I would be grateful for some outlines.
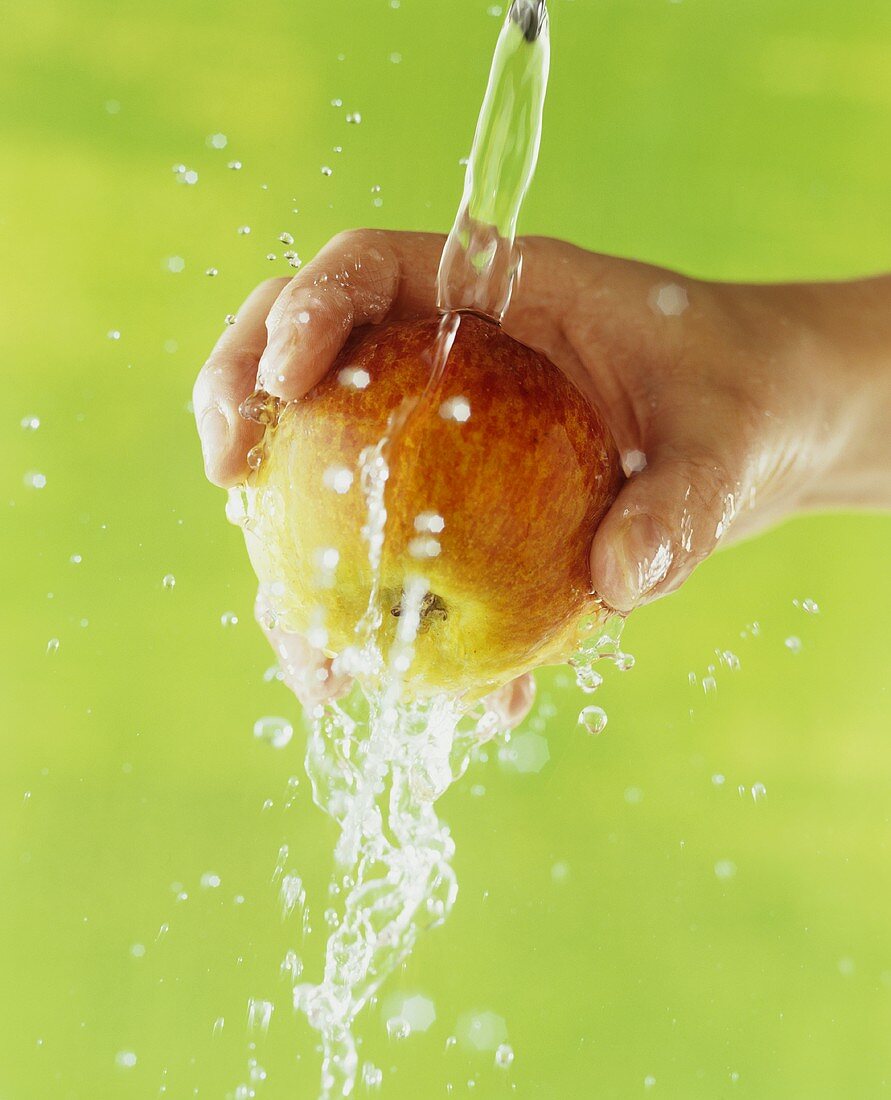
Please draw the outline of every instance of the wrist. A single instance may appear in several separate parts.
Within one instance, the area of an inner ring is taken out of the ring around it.
[[[815,386],[804,385],[803,401],[811,397],[822,421],[815,435],[814,474],[802,493],[802,508],[891,507],[891,278],[876,278],[847,283],[805,285],[789,289],[797,301],[797,312],[808,335],[803,344],[799,370],[812,375]]]

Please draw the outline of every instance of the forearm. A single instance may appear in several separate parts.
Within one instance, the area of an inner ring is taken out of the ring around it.
[[[799,477],[779,480],[800,486],[788,503],[794,509],[857,508],[891,508],[891,275],[848,282],[754,286],[730,291],[737,322],[749,329],[752,344],[773,364],[772,372],[786,382],[776,410],[767,399],[764,407],[789,424],[789,460],[800,463]]]
[[[837,446],[835,456],[804,506],[818,507],[891,508],[891,275],[852,282],[814,285],[799,288],[821,351],[821,367],[829,399],[828,411]]]

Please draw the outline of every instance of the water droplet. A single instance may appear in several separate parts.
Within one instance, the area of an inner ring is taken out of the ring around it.
[[[221,1016],[214,1021],[212,1033],[215,1037],[221,1034],[225,1025],[225,1018]]]
[[[134,943],[130,948],[130,955],[134,958],[141,958],[145,956],[146,950],[145,946],[141,943]]]
[[[47,480],[45,475],[37,471],[30,471],[25,474],[23,479],[24,483],[27,487],[39,490],[45,488]]]
[[[178,183],[189,185],[196,185],[199,177],[197,171],[188,168],[183,164],[177,164],[173,166],[172,170],[176,177]]]
[[[338,381],[341,385],[358,390],[363,390],[369,386],[371,380],[369,373],[365,370],[361,368],[344,368],[338,374]]]
[[[60,645],[60,640],[54,637],[49,640],[46,646],[46,655],[53,655],[58,652]]]
[[[137,1055],[131,1051],[120,1051],[115,1056],[115,1062],[118,1067],[124,1069],[129,1069],[133,1067],[137,1064]]]
[[[275,716],[264,716],[256,721],[253,728],[254,737],[271,744],[273,748],[279,749],[283,748],[291,741],[294,732],[292,724],[285,717]]]
[[[678,316],[684,313],[689,305],[688,293],[684,287],[675,283],[666,283],[653,288],[648,298],[651,309],[656,313],[665,316]]]
[[[502,1043],[497,1048],[495,1052],[494,1060],[496,1067],[504,1069],[508,1068],[513,1064],[515,1057],[512,1047],[506,1043]]]
[[[352,485],[354,478],[353,472],[348,468],[344,466],[330,466],[323,472],[323,483],[325,487],[337,493],[342,495],[348,492]]]
[[[166,258],[164,265],[166,269],[173,273],[181,273],[185,268],[185,260],[180,256],[175,255]]]
[[[221,879],[219,875],[211,872],[204,872],[200,879],[200,884],[203,889],[217,889],[221,884]]]
[[[715,677],[711,675],[702,678],[702,687],[705,694],[712,694],[716,692],[717,688],[717,683]]]
[[[221,625],[225,628],[237,625],[239,620],[237,614],[230,611],[225,611],[220,618]]]
[[[237,232],[240,235],[245,236],[251,234],[251,227],[248,225],[243,225],[238,227]]]
[[[402,54],[394,51],[389,54],[388,59],[392,64],[400,64],[403,58]]]
[[[121,105],[120,102],[114,99],[110,99],[105,102],[104,106],[107,113],[111,115],[115,115],[119,113],[121,109]]]
[[[292,983],[296,982],[302,974],[304,967],[302,961],[297,955],[295,951],[289,949],[286,954],[280,966],[281,975],[289,978]]]
[[[587,694],[592,694],[603,684],[602,674],[594,668],[587,656],[580,656],[570,659],[569,664],[574,669],[577,686]]]
[[[639,450],[629,450],[623,454],[621,459],[624,473],[626,477],[630,477],[643,471],[647,465],[647,459],[645,453]]]
[[[435,512],[428,511],[418,514],[414,520],[414,526],[416,531],[421,532],[429,532],[432,534],[440,534],[444,530],[445,522],[442,516]]]
[[[722,773],[716,773],[711,776],[711,781],[714,786],[721,786],[725,784],[726,778]]]
[[[258,388],[239,404],[239,415],[246,419],[263,426],[276,424],[279,417],[282,403],[280,399],[268,393],[264,390]]]
[[[755,782],[751,788],[751,794],[753,801],[757,802],[767,797],[767,791],[765,785],[761,782]]]
[[[441,546],[438,540],[430,536],[422,536],[410,540],[408,547],[409,554],[416,559],[431,559],[437,557],[441,551]]]
[[[465,397],[459,396],[446,399],[440,406],[439,411],[440,417],[447,420],[453,420],[460,423],[466,422],[470,419],[471,409],[469,402]]]
[[[241,170],[243,166],[241,161],[236,159],[229,161],[227,165],[228,169],[235,171]]]
[[[730,880],[736,875],[737,869],[736,864],[730,860],[724,859],[716,862],[714,866],[714,873],[719,880],[726,881]]]
[[[643,792],[640,788],[633,786],[626,788],[624,795],[624,801],[630,805],[636,805],[641,803],[643,799]]]
[[[247,1015],[247,1025],[250,1032],[258,1031],[264,1035],[268,1031],[274,1009],[273,1003],[265,1000],[250,998],[248,1002]]]
[[[387,1020],[386,1025],[387,1034],[390,1039],[401,1040],[406,1039],[411,1033],[411,1027],[407,1020],[401,1017],[393,1017]]]
[[[345,121],[350,124],[361,124],[362,120],[362,115],[358,112],[351,112],[346,115]]]
[[[218,276],[219,272],[218,268],[212,267],[208,267],[205,272],[206,276],[210,277],[214,277]]]
[[[501,764],[518,772],[526,774],[532,774],[540,772],[548,762],[550,758],[549,746],[546,738],[537,733],[529,731],[512,735],[510,742],[499,749],[498,758]]]
[[[570,871],[569,865],[564,861],[557,861],[551,868],[551,878],[554,883],[559,884],[566,882],[569,877]]]
[[[854,960],[850,957],[846,956],[839,959],[838,964],[838,969],[841,975],[845,977],[851,977],[855,972],[855,965]]]
[[[578,722],[589,734],[598,735],[604,731],[608,721],[608,717],[604,710],[598,706],[587,706],[579,714]]]
[[[226,147],[227,143],[227,136],[223,133],[215,133],[208,136],[207,141],[208,146],[214,149],[222,149]]]
[[[258,470],[262,464],[265,454],[265,446],[262,441],[254,446],[247,452],[246,459],[248,467],[253,470]]]
[[[290,246],[294,244],[294,238],[289,232],[283,232],[279,234],[278,239],[283,243]]]
[[[786,638],[784,644],[789,651],[794,654],[798,654],[802,649],[803,644],[801,639],[797,636],[792,635]]]
[[[656,1082],[656,1078],[651,1075],[647,1075],[644,1079],[644,1087],[647,1089],[651,1089],[655,1086]]]
[[[633,655],[622,652],[618,652],[611,658],[617,671],[622,672],[630,671],[635,666],[635,659]]]
[[[226,325],[230,326],[235,324],[237,319],[236,315],[230,313],[226,315],[225,320]]]
[[[336,569],[340,559],[339,551],[335,548],[330,547],[317,550],[315,556],[315,563],[321,569],[328,570],[332,570]]]
[[[818,604],[812,599],[806,598],[801,605],[802,609],[807,613],[813,615],[819,614],[820,609]]]
[[[330,177],[332,174],[332,170],[330,166],[321,166],[321,172],[323,176]]]
[[[508,1043],[507,1025],[503,1017],[491,1011],[485,1011],[462,1017],[458,1020],[457,1030],[462,1043],[480,1051],[496,1051],[500,1045]]]
[[[383,1081],[383,1071],[371,1062],[365,1062],[362,1068],[362,1083],[367,1091],[379,1089]]]
[[[176,584],[176,579],[174,575],[168,572],[162,579],[162,587],[167,590],[170,590],[174,588]]]
[[[21,419],[20,423],[22,430],[29,431],[35,431],[39,429],[41,421],[36,415],[27,415]]]

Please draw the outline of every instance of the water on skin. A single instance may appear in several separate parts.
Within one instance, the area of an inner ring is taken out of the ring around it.
[[[385,979],[411,952],[421,932],[446,920],[459,889],[451,864],[455,842],[435,811],[435,802],[465,772],[472,750],[500,733],[500,718],[483,703],[471,707],[445,695],[422,701],[409,700],[402,689],[411,665],[427,585],[419,552],[417,573],[406,580],[395,643],[385,655],[380,646],[379,571],[386,532],[388,461],[393,442],[413,417],[428,411],[445,371],[463,310],[482,314],[500,324],[520,268],[514,242],[518,214],[537,160],[549,59],[547,13],[544,0],[515,0],[502,27],[468,164],[463,198],[442,255],[436,289],[442,322],[430,354],[430,379],[422,395],[396,412],[383,439],[362,454],[357,471],[334,469],[326,472],[326,487],[346,491],[356,475],[365,499],[366,519],[362,529],[373,579],[366,612],[356,627],[356,642],[335,659],[335,671],[349,673],[362,685],[346,701],[321,704],[312,711],[305,763],[315,802],[339,827],[332,892],[339,904],[325,915],[330,928],[322,973],[318,981],[303,981],[303,966],[282,965],[291,981],[295,1006],[320,1034],[322,1053],[320,1100],[351,1096],[360,1077],[366,1087],[379,1087],[384,1074],[374,1066],[360,1067],[354,1022]],[[619,649],[622,620],[616,616],[603,631],[595,629],[573,663],[579,684],[590,693],[602,679],[592,666],[605,658],[625,670],[633,661]],[[290,854],[283,849],[275,872],[286,918],[301,909],[306,920],[305,895],[298,872],[285,868]],[[242,414],[266,426],[275,426],[279,402],[258,390],[242,404]],[[250,528],[255,497],[243,489],[233,512]],[[467,401],[438,412],[462,423],[473,414]],[[606,724],[601,710],[591,707],[587,726],[596,733]],[[504,1042],[496,1054],[496,1064],[506,1068],[513,1060],[513,1050]],[[435,542],[437,516],[426,519],[419,538]],[[263,461],[262,443],[251,455],[254,469]],[[351,375],[342,384],[368,383]]]

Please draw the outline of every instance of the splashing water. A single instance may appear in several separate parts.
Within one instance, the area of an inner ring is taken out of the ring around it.
[[[417,572],[406,580],[394,642],[385,654],[378,639],[381,626],[380,569],[387,522],[386,496],[391,448],[412,418],[433,408],[463,312],[472,310],[500,324],[521,266],[514,242],[517,218],[537,161],[549,61],[548,22],[545,0],[513,0],[499,37],[467,168],[463,198],[443,252],[437,282],[437,304],[443,317],[429,357],[430,377],[423,393],[394,412],[385,437],[362,453],[356,473],[365,503],[364,537],[372,578],[367,608],[356,628],[356,642],[334,658],[334,673],[351,675],[362,686],[344,701],[317,705],[311,715],[305,763],[315,802],[339,827],[331,892],[339,906],[325,913],[330,928],[321,980],[303,982],[303,965],[283,964],[283,973],[291,979],[294,1003],[320,1035],[322,1049],[321,1100],[351,1096],[360,1076],[366,1087],[380,1087],[383,1072],[368,1063],[360,1067],[353,1022],[389,974],[408,956],[422,932],[446,920],[459,889],[451,863],[455,847],[448,828],[438,819],[434,803],[466,770],[472,751],[502,731],[502,720],[485,702],[469,704],[446,694],[418,701],[404,691],[429,587],[422,568],[444,520],[431,512],[418,530]],[[632,663],[619,647],[622,620],[617,615],[606,625],[591,619],[585,647],[574,661],[578,681],[589,693],[602,679],[592,665],[605,657],[622,670]],[[276,870],[285,918],[301,910],[306,929],[305,893],[300,875],[285,868],[289,855],[284,846]],[[242,404],[242,415],[274,428],[280,403],[259,390]],[[250,530],[256,499],[244,486],[230,500],[230,516]],[[354,470],[330,467],[323,479],[325,490],[344,494],[353,483]],[[438,412],[462,424],[474,414],[469,402],[455,394]],[[361,390],[369,380],[346,370],[340,383]],[[599,708],[588,708],[592,733],[606,723]],[[513,1061],[513,1050],[503,1043],[495,1058],[505,1068]],[[255,457],[256,466],[263,461],[262,443]]]
[[[428,583],[420,573],[407,581],[395,641],[385,659],[376,639],[380,620],[377,587],[386,518],[384,494],[387,478],[385,441],[363,454],[360,474],[368,515],[363,531],[374,578],[367,612],[357,631],[357,646],[344,652],[337,662],[362,681],[367,700],[368,716],[362,723],[350,714],[351,706],[330,702],[313,711],[305,763],[316,804],[338,823],[335,883],[342,905],[327,943],[322,981],[294,985],[294,1004],[320,1033],[323,1052],[321,1097],[350,1096],[360,1068],[352,1024],[386,976],[407,957],[421,931],[444,921],[454,903],[458,888],[450,862],[455,849],[449,831],[434,811],[434,801],[465,771],[473,748],[498,732],[498,719],[481,705],[471,708],[445,696],[409,702],[402,693],[405,675],[409,671]]]

